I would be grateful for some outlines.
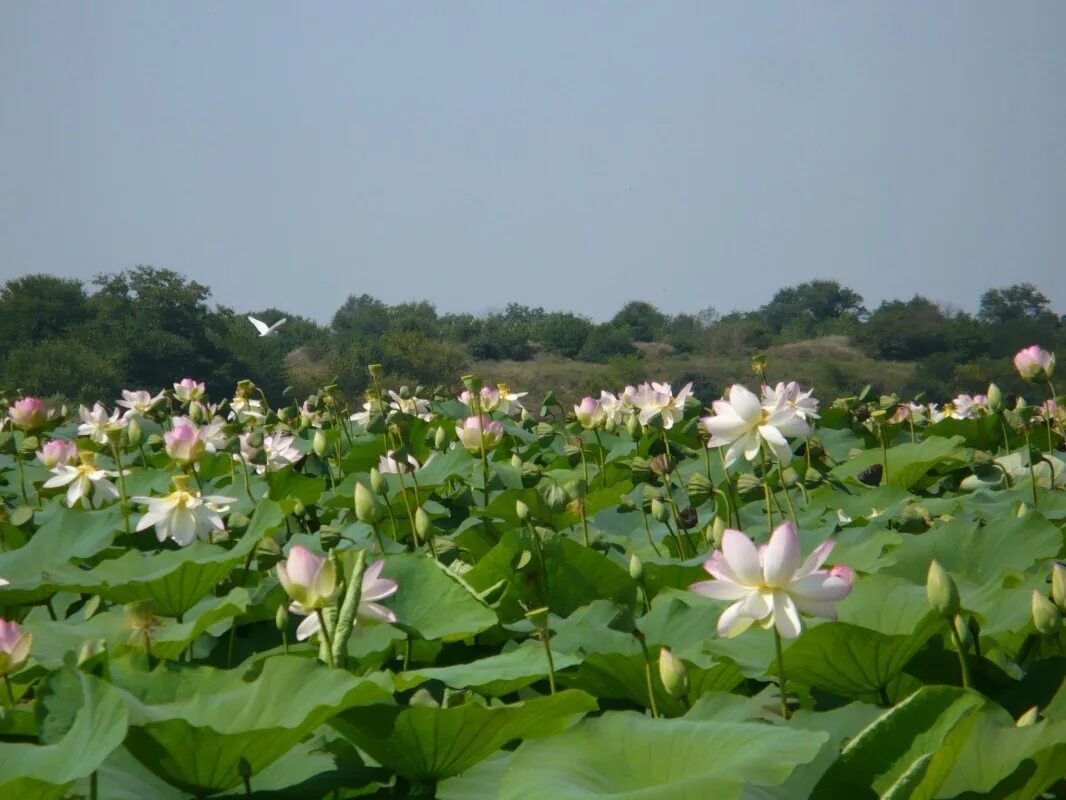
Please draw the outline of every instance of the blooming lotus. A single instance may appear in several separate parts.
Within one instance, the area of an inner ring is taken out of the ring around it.
[[[707,447],[728,447],[725,457],[726,466],[730,466],[742,455],[748,461],[753,461],[765,444],[781,462],[791,461],[792,453],[786,437],[805,436],[811,432],[805,417],[788,404],[786,395],[773,395],[773,405],[763,405],[757,396],[740,384],[734,384],[729,390],[729,400],[716,400],[711,404],[716,415],[700,420],[711,436]]]
[[[819,401],[812,396],[813,388],[804,392],[798,383],[794,381],[786,383],[779,381],[773,389],[768,386],[762,386],[762,406],[768,409],[783,406],[792,410],[794,414],[809,422],[820,417],[818,411]]]
[[[1040,382],[1049,380],[1054,373],[1055,361],[1055,355],[1043,349],[1035,344],[1018,352],[1014,358],[1014,365],[1023,379],[1032,382]]]
[[[834,603],[845,598],[851,591],[854,575],[847,566],[838,566],[828,570],[821,569],[835,543],[826,540],[801,563],[799,538],[793,523],[785,522],[773,531],[769,544],[758,549],[742,531],[727,529],[723,534],[721,551],[716,550],[702,566],[715,580],[693,583],[689,588],[702,595],[720,600],[735,601],[720,616],[717,626],[719,636],[730,637],[740,634],[757,620],[765,628],[775,627],[782,637],[793,639],[803,630],[802,614],[836,620]]]
[[[607,429],[611,429],[623,423],[626,415],[626,409],[622,400],[612,393],[605,391],[601,391],[599,401],[599,406],[603,414],[603,423]]]
[[[397,460],[397,453],[390,450],[387,454],[380,457],[377,468],[379,473],[384,474],[396,474],[418,471],[422,466],[414,456],[408,454],[405,460]]]
[[[470,452],[475,454],[495,448],[503,436],[503,428],[501,423],[476,415],[467,418],[456,425],[456,431],[460,444]]]
[[[988,411],[988,401],[986,396],[981,394],[971,395],[963,393],[956,396],[950,405],[951,407],[949,414],[952,418],[963,420],[966,419],[974,419]]]
[[[490,413],[498,409],[501,401],[501,395],[498,388],[483,386],[480,390],[476,398],[467,390],[463,391],[458,397],[459,401],[468,406],[471,410],[483,413]]]
[[[301,426],[312,427],[318,429],[322,427],[324,416],[323,412],[311,407],[309,401],[305,400],[301,405],[299,409]]]
[[[101,507],[104,502],[119,498],[119,492],[109,478],[118,477],[119,472],[100,469],[95,463],[95,454],[88,451],[80,451],[81,463],[77,466],[59,464],[52,470],[53,476],[44,483],[42,488],[54,488],[67,485],[66,499],[68,506],[72,508],[80,502],[84,508]],[[123,475],[131,475],[131,470],[124,470]]]
[[[42,399],[35,397],[24,397],[14,401],[8,411],[12,424],[24,431],[36,430],[41,427],[49,420],[50,412]]]
[[[147,390],[128,391],[130,390],[122,390],[123,399],[118,401],[116,405],[127,408],[129,413],[145,414],[149,412],[160,402],[165,398],[165,391],[160,391],[154,398]]]
[[[9,675],[19,670],[28,658],[32,646],[33,634],[22,630],[17,622],[0,619],[0,675]]]
[[[522,397],[527,396],[527,392],[514,393],[510,391],[508,384],[501,383],[497,385],[499,399],[497,408],[502,413],[509,416],[513,416],[524,410],[520,401]]]
[[[683,419],[685,403],[691,394],[692,382],[686,384],[674,397],[671,384],[657,383],[643,383],[630,398],[634,406],[639,409],[638,418],[642,425],[647,425],[654,416],[659,415],[664,429],[670,429],[676,423]]]
[[[262,474],[268,471],[275,471],[296,463],[303,458],[303,453],[293,446],[295,436],[278,434],[268,434],[263,437],[263,448],[265,464],[254,464],[257,473]],[[239,436],[241,448],[241,454],[246,462],[250,462],[258,455],[258,449],[251,445],[248,434],[243,434]],[[235,454],[234,460],[241,460]]]
[[[186,404],[203,399],[206,393],[205,384],[188,377],[173,384],[174,395],[179,401]]]
[[[584,428],[589,429],[595,428],[601,425],[605,419],[605,413],[601,405],[600,401],[592,397],[584,397],[580,403],[574,406],[574,410],[576,419]]]
[[[142,497],[130,498],[133,502],[148,506],[148,510],[137,523],[136,530],[142,531],[154,526],[158,541],[162,542],[169,538],[182,547],[190,545],[197,539],[208,541],[212,532],[225,529],[221,514],[228,510],[228,504],[236,502],[236,498],[215,495],[203,496],[198,492],[188,491],[188,476],[179,476],[173,479],[175,491],[162,498]]]
[[[163,434],[166,452],[176,463],[188,465],[199,461],[203,456],[206,450],[206,443],[201,431],[190,419],[183,417],[174,417],[172,429]]]
[[[78,436],[88,436],[91,440],[100,444],[109,444],[108,434],[124,429],[128,425],[128,421],[121,416],[121,412],[117,409],[109,415],[105,407],[97,401],[90,412],[85,406],[80,406],[79,411],[82,421],[77,430]]]
[[[405,396],[394,391],[390,390],[386,393],[390,396],[389,408],[395,411],[418,417],[426,421],[432,420],[433,416],[428,400],[412,396]]]
[[[265,420],[266,416],[261,401],[257,399],[242,396],[238,396],[233,398],[230,404],[230,409],[229,418],[243,423],[250,420],[254,423],[259,423]]]
[[[75,463],[78,459],[78,448],[75,442],[70,442],[60,439],[53,439],[44,443],[40,450],[36,451],[36,456],[45,467],[52,469],[60,464],[69,465]]]

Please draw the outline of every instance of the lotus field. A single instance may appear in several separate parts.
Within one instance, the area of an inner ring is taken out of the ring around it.
[[[247,381],[228,399],[188,377],[159,394],[130,389],[116,403],[67,408],[32,397],[8,397],[0,439],[0,702],[0,798],[43,799],[439,797],[449,800],[639,798],[1023,798],[1066,795],[1066,633],[1064,412],[1055,404],[1054,356],[1034,346],[1009,363],[1031,382],[1031,396],[963,395],[943,407],[865,393],[832,401],[792,382],[769,380],[762,361],[750,386],[733,385],[720,400],[693,397],[690,388],[650,383],[564,405],[466,375],[462,392],[392,386],[379,366],[369,367],[373,390],[351,408],[333,386],[276,408]]]

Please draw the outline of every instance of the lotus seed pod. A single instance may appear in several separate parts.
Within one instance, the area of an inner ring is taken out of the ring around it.
[[[643,563],[639,557],[636,554],[632,554],[629,563],[629,573],[632,578],[637,581],[641,581],[643,574]]]
[[[737,477],[737,490],[742,494],[759,489],[762,485],[758,477],[749,473],[743,473]]]
[[[660,522],[666,522],[669,517],[669,510],[665,503],[658,499],[653,499],[651,505],[651,511],[653,518]]]
[[[1052,601],[1037,590],[1033,590],[1032,599],[1032,614],[1034,626],[1039,633],[1046,636],[1053,634],[1058,631],[1062,620],[1061,613],[1056,605]]]
[[[960,611],[960,598],[956,584],[951,577],[935,559],[930,564],[927,579],[927,596],[930,607],[943,617],[952,618]]]
[[[516,500],[516,513],[518,520],[524,522],[529,518],[530,512],[528,505],[521,500]]]
[[[1056,561],[1052,569],[1052,598],[1054,602],[1062,611],[1066,611],[1066,566]]]
[[[315,454],[321,458],[325,456],[328,448],[328,443],[325,433],[321,430],[316,430],[312,443],[312,447]]]
[[[373,378],[379,379],[383,376],[384,372],[382,364],[372,364],[368,366],[368,372]]]
[[[665,647],[661,649],[659,661],[659,674],[664,687],[671,697],[679,700],[688,693],[689,683],[686,668],[682,660],[675,656],[669,649]]]
[[[438,450],[443,450],[447,443],[447,434],[443,426],[437,428],[434,437],[434,447]]]
[[[355,487],[354,496],[354,503],[357,520],[372,524],[378,520],[378,510],[374,494],[362,482],[357,482]]]
[[[384,478],[376,467],[372,467],[369,472],[371,488],[374,494],[381,495],[385,494],[387,488],[387,484]]]

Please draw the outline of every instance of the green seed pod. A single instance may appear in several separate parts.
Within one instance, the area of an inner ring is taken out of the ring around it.
[[[713,486],[706,476],[701,472],[694,472],[687,481],[687,490],[692,504],[697,506],[707,501],[710,497],[713,491]]]
[[[367,523],[372,524],[378,520],[378,509],[374,494],[362,482],[357,482],[355,487],[354,496],[354,503],[357,520]]]
[[[960,598],[956,584],[950,576],[937,561],[933,560],[930,565],[927,577],[927,596],[930,607],[944,618],[951,618],[958,614],[960,607]]]
[[[737,479],[737,490],[742,494],[759,489],[762,485],[760,479],[756,476],[750,473],[741,473]]]
[[[659,674],[664,687],[671,697],[679,700],[688,693],[689,683],[686,668],[682,660],[675,656],[669,649],[664,647],[660,650],[659,667]]]
[[[1061,613],[1056,605],[1048,598],[1035,589],[1032,595],[1032,614],[1034,626],[1039,633],[1046,636],[1056,633],[1061,625],[1062,619]]]

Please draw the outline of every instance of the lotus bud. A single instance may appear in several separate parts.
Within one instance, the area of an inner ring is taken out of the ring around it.
[[[953,625],[963,650],[968,652],[972,649],[974,644],[972,631],[968,623],[961,615],[956,615],[953,620]]]
[[[669,518],[669,510],[666,504],[662,501],[658,499],[654,499],[651,503],[651,511],[653,518],[659,522],[666,522]]]
[[[987,399],[990,410],[997,412],[1003,408],[1003,397],[1001,389],[994,383],[990,383],[987,390]]]
[[[9,675],[19,670],[28,658],[32,646],[33,634],[22,630],[17,622],[0,619],[0,675]]]
[[[711,537],[715,548],[721,549],[724,533],[726,529],[726,525],[725,522],[721,516],[716,516],[711,527]]]
[[[371,488],[374,494],[379,495],[384,495],[387,490],[387,482],[377,468],[373,467],[369,471]]]
[[[429,708],[440,708],[440,705],[432,695],[426,688],[423,687],[416,690],[408,700],[408,706],[417,706]]]
[[[424,539],[428,537],[432,527],[431,520],[427,512],[421,506],[415,511],[414,520],[415,530],[418,535]]]
[[[639,557],[635,554],[632,554],[629,563],[629,575],[636,581],[640,581],[643,576],[643,563]]]
[[[1039,633],[1046,636],[1053,634],[1058,631],[1062,621],[1061,613],[1056,605],[1049,599],[1037,590],[1033,590],[1032,599],[1032,614],[1034,626]]]
[[[689,686],[687,670],[682,660],[677,657],[667,648],[663,647],[660,652],[659,665],[659,672],[662,683],[669,695],[677,700],[687,696]]]
[[[1066,611],[1066,566],[1059,562],[1055,562],[1052,569],[1052,597],[1053,601],[1061,610]]]
[[[13,425],[24,431],[30,431],[42,427],[48,420],[48,411],[44,401],[36,397],[25,397],[14,401],[8,410]]]
[[[641,428],[637,415],[633,414],[628,417],[626,421],[626,428],[631,437],[635,438],[640,434]]]
[[[143,430],[141,425],[137,416],[132,416],[128,424],[126,432],[130,444],[136,446],[142,442],[143,438]]]
[[[321,609],[333,602],[339,590],[336,568],[327,557],[315,555],[301,545],[294,545],[290,550],[288,558],[277,565],[277,574],[282,587],[291,599],[304,609]]]
[[[191,421],[187,421],[178,419],[171,430],[164,433],[163,437],[167,454],[176,462],[180,464],[193,464],[200,460],[206,451],[206,443],[201,431]]]
[[[286,603],[280,603],[275,615],[275,624],[278,631],[285,631],[287,628],[289,616],[288,608]]]
[[[315,454],[320,457],[324,457],[328,449],[328,442],[325,433],[321,430],[316,430],[312,442],[312,448]]]
[[[511,455],[510,463],[512,467],[520,469],[523,467],[524,463],[521,457],[517,453]]]
[[[434,448],[443,451],[448,441],[447,437],[447,433],[442,425],[436,429],[434,440]]]
[[[1019,717],[1016,722],[1016,727],[1020,728],[1029,726],[1035,723],[1038,719],[1038,706],[1032,706]]]
[[[378,509],[374,494],[362,482],[357,482],[355,487],[354,496],[354,504],[357,520],[367,523],[372,524],[378,520]]]
[[[927,577],[927,596],[930,607],[944,618],[951,618],[958,614],[960,607],[960,598],[956,584],[950,576],[937,561],[933,560],[930,565]]]
[[[516,516],[520,522],[524,522],[529,518],[530,512],[528,505],[521,500],[516,500]]]
[[[1048,380],[1053,376],[1055,364],[1055,355],[1037,346],[1033,345],[1018,352],[1014,358],[1014,364],[1022,378],[1030,382],[1043,382]]]
[[[1015,510],[1015,517],[1020,518],[1024,517],[1028,512],[1029,508],[1027,504],[1023,501],[1019,502]]]

